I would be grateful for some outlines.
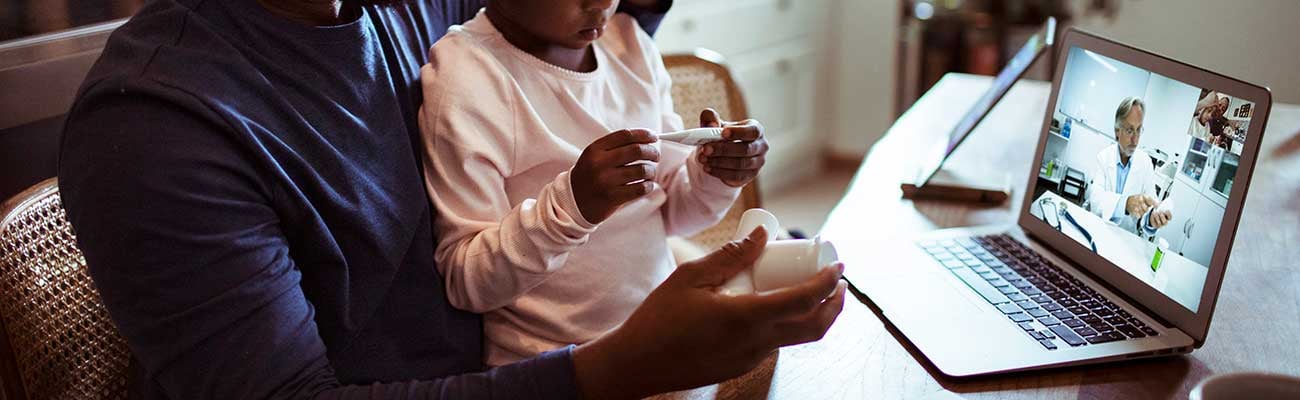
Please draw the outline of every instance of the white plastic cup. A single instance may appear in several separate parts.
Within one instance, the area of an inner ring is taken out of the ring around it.
[[[742,215],[737,231],[733,236],[733,241],[739,241],[748,237],[756,228],[760,226],[764,227],[767,235],[768,242],[772,242],[776,240],[781,227],[778,220],[772,213],[760,208],[754,208],[745,211]]]
[[[733,237],[733,241],[742,241],[759,226],[764,227],[767,234],[767,243],[774,243],[780,228],[779,222],[773,214],[761,208],[747,209],[743,214]],[[750,270],[742,270],[718,289],[722,293],[731,295],[751,293],[755,290]]]
[[[741,272],[721,288],[722,294],[735,295],[766,292],[794,285],[806,281],[839,259],[833,244],[819,237],[812,239],[779,240],[767,243],[763,253],[750,270]]]
[[[818,237],[813,239],[785,240],[768,243],[763,255],[758,259],[752,269],[753,292],[765,292],[791,286],[806,281],[838,259],[834,245]]]
[[[742,240],[759,226],[763,226],[767,232],[768,240],[763,253],[751,269],[740,272],[718,289],[722,294],[736,295],[770,291],[804,282],[839,259],[833,244],[819,237],[811,239],[775,240],[780,227],[776,217],[766,210],[756,208],[745,211],[742,217],[733,240]]]

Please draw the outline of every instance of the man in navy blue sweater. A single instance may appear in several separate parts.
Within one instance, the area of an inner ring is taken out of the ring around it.
[[[755,259],[763,245],[753,240],[730,245],[700,261],[682,266],[619,328],[590,343],[559,349],[522,362],[488,370],[483,368],[481,316],[449,307],[433,259],[435,234],[414,143],[418,139],[419,71],[428,49],[450,24],[466,21],[482,5],[472,0],[399,0],[359,2],[332,0],[159,0],[150,3],[113,35],[85,82],[65,125],[59,173],[61,193],[91,272],[112,317],[132,349],[132,399],[227,399],[626,398],[718,382],[749,370],[779,346],[820,339],[843,305],[843,287],[834,268],[797,287],[766,295],[724,297],[711,290]],[[671,2],[640,0],[621,6],[652,32]]]

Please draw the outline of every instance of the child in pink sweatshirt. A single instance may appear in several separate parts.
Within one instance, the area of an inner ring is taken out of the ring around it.
[[[586,342],[621,323],[676,266],[664,239],[671,235],[689,235],[717,222],[763,162],[767,146],[755,121],[725,126],[726,145],[695,148],[656,140],[654,133],[683,129],[670,95],[670,78],[651,39],[630,16],[614,13],[617,0],[495,0],[464,26],[454,26],[430,49],[430,63],[422,68],[424,102],[420,114],[427,191],[436,209],[436,262],[453,306],[485,314],[486,362],[494,367],[562,346]]]

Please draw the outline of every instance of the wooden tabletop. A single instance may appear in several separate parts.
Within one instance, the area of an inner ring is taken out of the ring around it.
[[[1200,380],[1221,372],[1264,371],[1300,375],[1300,139],[1300,105],[1274,105],[1206,345],[1190,355],[961,380],[943,377],[927,360],[871,308],[867,299],[853,295],[827,336],[819,342],[785,348],[753,372],[722,384],[667,395],[662,398],[709,399],[1020,398],[1184,398]],[[830,215],[821,233],[834,239],[852,280],[854,266],[886,260],[889,249],[879,245],[891,238],[913,235],[938,228],[1013,223],[1025,188],[1050,89],[1049,82],[1023,81],[1015,86],[950,160],[948,168],[993,176],[1011,174],[1012,201],[1000,207],[974,207],[952,203],[902,200],[898,184],[927,135],[945,134],[992,81],[986,77],[950,74],[939,82],[909,110],[871,150],[840,203]]]

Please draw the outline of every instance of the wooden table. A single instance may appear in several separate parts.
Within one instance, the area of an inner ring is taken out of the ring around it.
[[[855,295],[847,301],[843,313],[822,341],[783,349],[754,372],[722,384],[663,396],[669,398],[875,399],[880,398],[1185,398],[1198,382],[1213,374],[1240,371],[1268,371],[1300,375],[1300,139],[1300,105],[1274,105],[1207,343],[1191,355],[963,380],[944,378],[899,334],[868,306],[869,300]],[[1014,223],[1025,187],[1051,84],[1026,80],[1017,84],[949,162],[952,168],[995,175],[1010,172],[1015,190],[1010,203],[1000,207],[974,207],[952,203],[908,201],[900,198],[899,180],[926,134],[944,134],[990,84],[990,78],[950,73],[921,98],[870,151],[841,202],[830,215],[821,233],[834,239],[848,268],[885,259],[889,250],[878,245],[888,239],[940,228],[997,223]]]

